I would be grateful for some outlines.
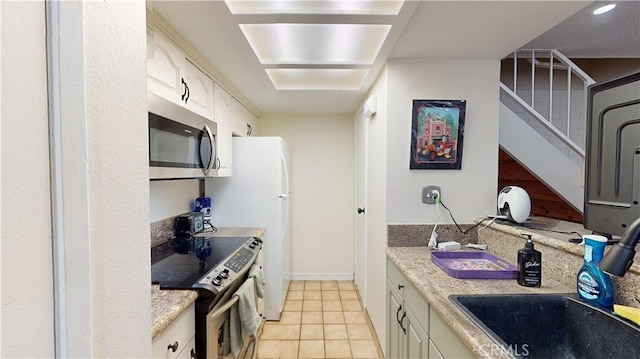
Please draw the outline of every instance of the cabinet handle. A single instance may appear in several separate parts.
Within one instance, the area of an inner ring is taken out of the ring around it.
[[[398,285],[398,290],[401,290],[405,287],[403,285],[399,284]]]
[[[181,100],[185,101],[185,98],[187,94],[187,85],[184,79],[185,78],[181,78],[181,82],[184,86],[184,91],[182,95],[181,96]]]
[[[186,93],[186,98],[184,100],[186,105],[186,102],[187,104],[189,97],[190,99],[190,90],[188,86],[185,81]]]
[[[167,350],[170,349],[173,351],[171,352],[176,352],[179,346],[179,343],[177,341],[172,344],[168,345]]]
[[[401,319],[399,318],[399,314],[402,309],[402,305],[400,305],[398,309],[396,314],[396,318],[398,323],[401,323]]]
[[[399,323],[401,328],[402,329],[404,334],[406,334],[406,330],[403,325],[403,321],[406,316],[406,311],[403,311],[403,315],[400,319]]]
[[[195,349],[191,349],[191,352],[190,353],[191,359],[197,359],[197,356],[195,352]]]
[[[251,136],[252,132],[252,127],[251,125],[247,123],[247,135],[250,136]]]

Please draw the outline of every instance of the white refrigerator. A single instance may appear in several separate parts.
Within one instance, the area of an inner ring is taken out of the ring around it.
[[[267,284],[264,301],[265,309],[264,317],[268,320],[279,320],[284,304],[291,274],[290,202],[289,160],[290,156],[288,145],[281,137],[233,137],[232,142],[232,177],[206,179],[205,194],[212,199],[212,224],[217,227],[262,227],[266,228],[263,246],[264,254],[264,273]]]

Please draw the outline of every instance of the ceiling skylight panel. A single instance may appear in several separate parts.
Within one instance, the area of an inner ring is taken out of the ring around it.
[[[346,64],[369,65],[373,63],[392,25],[368,24],[278,24],[240,24],[241,30],[262,64],[319,64],[323,65],[332,64]]]
[[[365,15],[397,15],[405,2],[402,0],[317,0],[313,1],[307,0],[298,1],[288,0],[225,0],[227,6],[232,14],[325,14],[342,14]]]
[[[265,70],[277,90],[360,90],[363,82],[369,70],[365,69],[294,69],[290,68],[284,69],[267,69]]]

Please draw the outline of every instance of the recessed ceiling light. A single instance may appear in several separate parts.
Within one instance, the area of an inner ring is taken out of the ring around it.
[[[311,69],[289,68],[279,68],[275,69],[267,69],[265,70],[277,90],[360,90],[363,82],[369,70],[365,69]]]
[[[377,24],[310,24],[288,23],[277,23],[275,24],[239,24],[241,30],[261,63],[266,64],[342,65],[347,64],[368,65],[373,64],[383,43],[391,28],[391,25]]]
[[[594,16],[595,15],[598,15],[603,14],[612,10],[616,7],[616,4],[610,4],[600,7],[593,11]]]
[[[343,14],[366,15],[397,15],[402,7],[404,0],[397,0],[373,1],[369,0],[312,1],[306,0],[272,0],[268,1],[262,0],[224,0],[231,13],[235,15],[240,14]]]

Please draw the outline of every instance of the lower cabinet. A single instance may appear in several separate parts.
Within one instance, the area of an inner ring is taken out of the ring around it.
[[[387,278],[387,299],[386,297],[387,307],[386,315],[387,329],[386,337],[387,345],[386,344],[387,349],[386,358],[403,358],[403,349],[405,341],[406,341],[403,327],[401,326],[402,306],[402,299],[395,289],[391,281]]]
[[[196,357],[195,350],[195,305],[193,303],[163,331],[153,338],[152,345],[152,358],[188,359]]]
[[[440,353],[430,338],[429,340],[429,356],[427,356],[431,359],[444,359],[444,358]]]
[[[386,358],[434,358],[438,359],[457,358],[475,358],[473,354],[456,334],[448,326],[439,315],[431,308],[426,300],[391,261],[387,258],[387,279],[386,283],[387,291],[387,311],[386,320],[387,324],[386,341],[387,347]]]
[[[406,348],[407,358],[427,358],[429,357],[428,353],[429,337],[425,330],[418,324],[418,320],[413,314],[410,308],[407,308],[406,313],[407,313],[406,336]]]
[[[428,358],[429,338],[427,332],[429,311],[429,304],[406,279],[395,265],[388,263],[387,268],[387,358]]]
[[[457,335],[444,321],[441,316],[432,309],[431,309],[429,317],[430,318],[429,329],[429,337],[437,350],[438,354],[432,357],[439,358],[475,358],[475,356],[462,341]]]

